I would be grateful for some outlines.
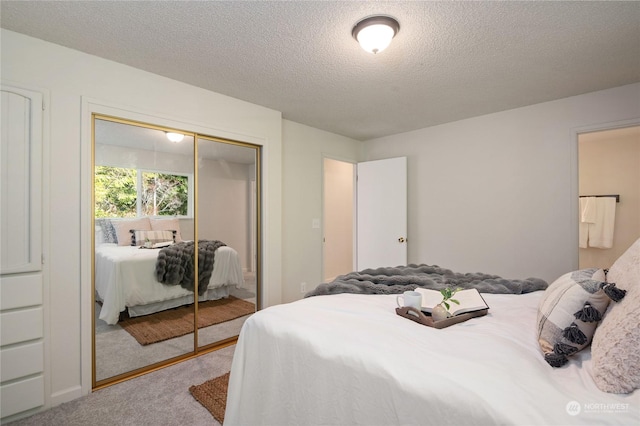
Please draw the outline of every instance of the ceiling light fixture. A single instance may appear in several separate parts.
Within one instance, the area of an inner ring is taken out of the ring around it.
[[[376,54],[383,51],[390,44],[392,39],[399,31],[400,26],[397,20],[389,16],[377,15],[365,18],[357,23],[352,30],[352,35],[359,43],[365,51]]]
[[[166,135],[167,137],[171,142],[178,143],[182,141],[184,137],[184,134],[172,132],[167,132]]]

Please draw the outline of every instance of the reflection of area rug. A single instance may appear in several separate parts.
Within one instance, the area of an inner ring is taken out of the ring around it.
[[[142,345],[147,345],[185,335],[193,332],[194,319],[193,312],[193,305],[189,305],[139,317],[130,318],[119,322],[120,326],[130,334]],[[198,307],[198,329],[235,319],[255,312],[255,304],[230,296],[228,298],[211,301],[199,302]]]
[[[219,377],[210,380],[198,385],[191,386],[189,390],[193,397],[207,409],[220,424],[223,424],[225,412],[227,396],[228,385],[230,373],[227,373]]]

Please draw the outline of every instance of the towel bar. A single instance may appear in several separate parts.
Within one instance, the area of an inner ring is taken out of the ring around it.
[[[620,195],[618,194],[615,194],[611,195],[585,195],[579,196],[580,198],[587,197],[612,197],[616,198],[616,203],[619,203],[620,201]]]

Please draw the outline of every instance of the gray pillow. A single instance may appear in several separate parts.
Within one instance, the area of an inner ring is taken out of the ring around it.
[[[118,243],[117,238],[116,231],[110,219],[102,218],[100,219],[96,219],[96,226],[100,227],[102,234],[102,242],[107,243]]]
[[[581,270],[568,273],[560,277],[547,288],[539,304],[537,322],[538,340],[546,361],[553,367],[560,367],[568,361],[568,357],[574,354],[590,344],[597,325],[601,319],[610,301],[603,288],[605,281],[605,274],[603,270],[594,268]]]

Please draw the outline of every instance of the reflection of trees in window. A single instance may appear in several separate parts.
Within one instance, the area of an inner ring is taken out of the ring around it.
[[[131,217],[151,215],[156,216],[184,216],[188,215],[189,193],[189,176],[152,172],[140,171],[132,169],[104,166],[96,166],[95,173],[95,217]]]
[[[183,176],[149,172],[142,172],[143,183],[142,194],[142,215],[150,215],[154,216],[161,215],[187,215],[188,199],[188,180],[187,176]]]
[[[104,166],[96,166],[95,175],[95,217],[135,217],[137,214],[137,170]]]

